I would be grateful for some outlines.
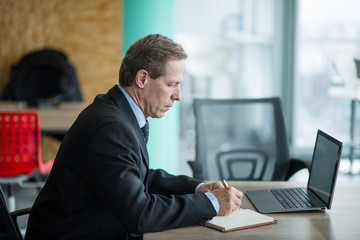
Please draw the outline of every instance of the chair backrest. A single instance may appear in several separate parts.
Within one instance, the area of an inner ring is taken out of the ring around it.
[[[33,170],[39,166],[42,161],[41,156],[40,137],[40,133],[38,113],[34,111],[15,111],[11,112],[0,112],[0,176],[4,177],[9,176],[14,176],[22,174],[31,175]]]
[[[19,234],[12,219],[7,207],[4,194],[2,189],[0,185],[0,239],[4,239],[5,240],[7,239],[12,240],[16,240],[20,239]]]
[[[81,101],[82,99],[75,69],[68,60],[66,55],[62,52],[54,49],[43,49],[26,54],[16,65],[12,66],[10,80],[5,88],[1,98],[3,100],[17,100],[32,101],[36,99],[48,99],[53,98],[57,101]]]
[[[275,97],[274,98],[254,99],[231,99],[227,100],[207,99],[194,99],[194,109],[196,124],[196,160],[202,164],[203,170],[203,174],[199,178],[210,180],[230,179],[233,180],[285,180],[289,167],[289,150],[285,122],[279,98]]]

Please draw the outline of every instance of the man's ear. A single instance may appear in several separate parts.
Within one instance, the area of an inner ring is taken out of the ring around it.
[[[143,88],[147,79],[148,79],[149,75],[147,71],[142,69],[138,71],[135,77],[135,83],[139,88]]]

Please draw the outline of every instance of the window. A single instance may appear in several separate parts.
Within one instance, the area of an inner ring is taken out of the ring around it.
[[[321,129],[325,131],[346,143],[350,141],[350,130],[351,102],[350,91],[346,89],[339,95],[339,90],[344,88],[346,80],[343,73],[345,67],[349,69],[354,79],[356,75],[356,68],[354,58],[360,58],[360,17],[358,13],[360,2],[356,0],[319,0],[315,1],[309,0],[300,0],[298,4],[299,13],[298,18],[297,50],[296,57],[296,75],[294,88],[295,96],[294,103],[293,132],[295,149],[312,149],[317,129]],[[355,141],[359,141],[360,133],[359,125],[356,130]],[[349,156],[348,149],[344,149],[344,154]],[[355,122],[360,123],[358,116]]]
[[[225,1],[211,0],[178,0],[176,4],[177,18],[176,40],[183,45],[189,56],[186,62],[184,80],[182,87],[183,100],[181,102],[181,123],[180,170],[189,169],[186,164],[186,160],[195,160],[195,136],[192,103],[194,98],[245,98],[278,96],[278,85],[274,84],[276,78],[279,74],[277,63],[278,38],[275,33],[280,31],[281,24],[276,24],[278,10],[275,3],[280,1],[272,0],[229,0]]]

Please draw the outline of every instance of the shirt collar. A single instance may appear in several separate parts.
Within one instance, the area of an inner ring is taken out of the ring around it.
[[[119,86],[120,89],[126,98],[129,103],[132,110],[135,115],[140,128],[144,126],[146,122],[146,120],[143,112],[140,108],[134,101],[131,97],[125,90],[123,87]]]

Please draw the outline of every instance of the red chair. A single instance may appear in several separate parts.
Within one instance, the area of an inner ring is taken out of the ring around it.
[[[51,169],[53,164],[53,160],[43,162],[41,156],[40,130],[38,113],[34,111],[13,111],[9,112],[0,112],[0,183],[8,185],[8,194],[9,210],[11,211],[15,210],[15,198],[13,194],[13,185],[18,184],[21,186],[26,186],[25,182],[38,173],[42,175],[48,174]],[[41,187],[43,183],[35,182],[35,184],[29,184],[33,187]]]

